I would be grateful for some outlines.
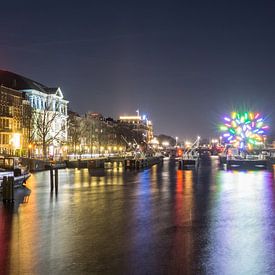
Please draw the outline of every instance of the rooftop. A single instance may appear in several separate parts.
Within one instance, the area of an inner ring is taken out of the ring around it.
[[[50,94],[55,94],[58,88],[50,88],[40,83],[20,75],[16,74],[15,73],[3,70],[0,70],[0,85],[4,85],[6,87],[11,88],[17,90],[26,90],[31,89],[39,91],[43,93]]]

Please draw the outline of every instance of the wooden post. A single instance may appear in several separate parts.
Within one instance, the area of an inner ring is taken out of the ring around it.
[[[14,177],[12,176],[10,177],[8,177],[8,181],[9,195],[9,199],[8,197],[9,202],[13,202],[14,200]]]
[[[57,193],[58,190],[58,169],[55,169],[55,187]]]
[[[184,161],[180,160],[179,159],[178,165],[178,169],[182,169],[182,162]]]
[[[7,191],[7,187],[8,187],[7,185],[8,181],[6,176],[4,176],[3,179],[2,184],[2,188],[3,202],[6,202],[7,200],[7,194],[8,196]]]
[[[51,190],[52,192],[54,188],[53,179],[53,168],[51,164],[50,169],[50,184]]]
[[[78,159],[78,169],[82,168],[81,167],[81,159]]]

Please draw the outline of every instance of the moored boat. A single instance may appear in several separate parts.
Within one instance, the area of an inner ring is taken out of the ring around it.
[[[19,187],[26,183],[27,179],[31,176],[27,167],[21,165],[20,160],[19,158],[15,157],[1,157],[0,160],[0,192],[2,188],[3,177],[14,177],[14,187]]]
[[[266,169],[268,164],[268,161],[263,159],[231,159],[227,160],[227,169],[243,169],[247,170],[254,169]]]

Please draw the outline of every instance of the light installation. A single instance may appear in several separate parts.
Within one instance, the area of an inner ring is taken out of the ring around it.
[[[233,112],[230,117],[224,116],[224,124],[219,128],[223,132],[223,139],[226,143],[230,144],[235,147],[242,149],[246,149],[250,150],[256,147],[263,145],[267,130],[269,129],[269,126],[265,124],[263,117],[259,113],[247,112],[241,113]]]

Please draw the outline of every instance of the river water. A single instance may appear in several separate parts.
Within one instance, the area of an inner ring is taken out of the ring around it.
[[[90,177],[87,169],[59,170],[59,193],[50,193],[49,171],[33,174],[28,181],[26,188],[16,190],[16,200],[14,206],[6,207],[0,201],[0,274],[274,274],[275,260],[275,197],[274,170],[264,171],[225,171],[218,168],[217,159],[212,159],[211,164],[202,165],[196,170],[177,170],[175,162],[166,161],[161,165],[155,165],[150,169],[138,172],[121,170],[123,168],[108,170],[105,177]]]

